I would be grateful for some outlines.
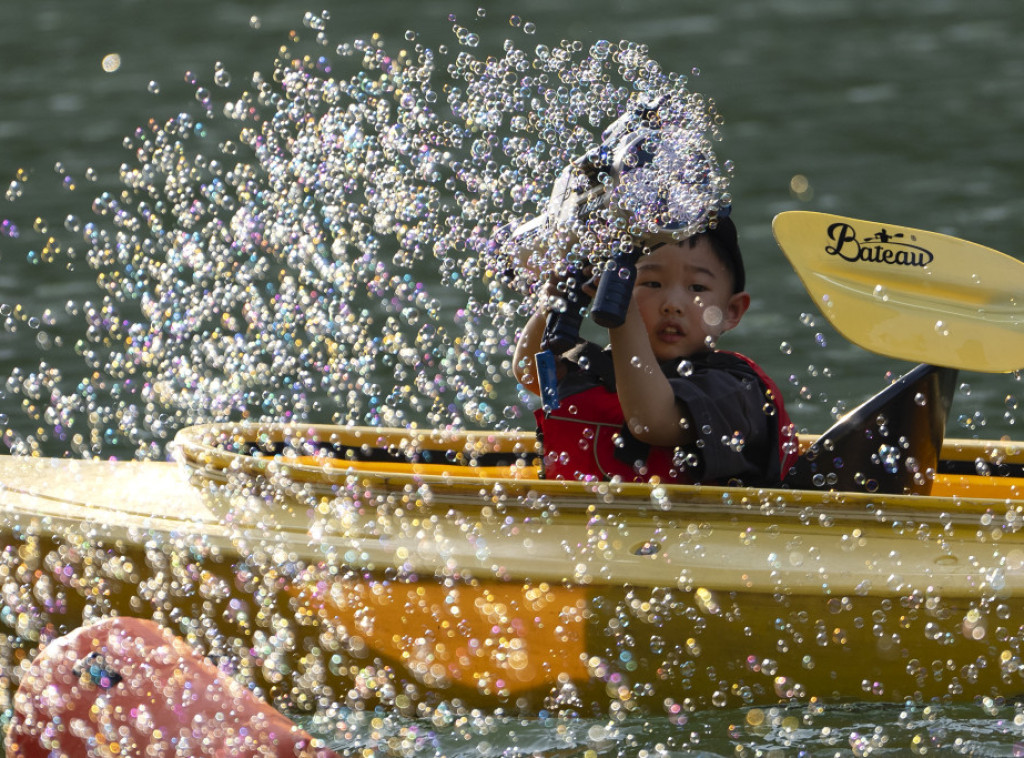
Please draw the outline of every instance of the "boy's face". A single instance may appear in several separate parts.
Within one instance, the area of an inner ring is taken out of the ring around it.
[[[702,235],[692,247],[688,243],[665,245],[641,257],[637,264],[637,275],[633,295],[644,323],[655,355],[660,361],[685,358],[711,348],[719,335],[736,326],[749,306],[749,295],[745,292],[733,293],[732,277],[724,264],[718,259],[707,237]]]

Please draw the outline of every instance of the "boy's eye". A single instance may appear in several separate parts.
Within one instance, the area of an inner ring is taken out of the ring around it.
[[[661,283],[655,280],[646,280],[642,281],[637,281],[638,286],[646,287],[651,288],[660,288]]]

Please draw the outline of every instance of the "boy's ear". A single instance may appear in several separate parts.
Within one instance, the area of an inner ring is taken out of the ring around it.
[[[723,323],[723,332],[728,331],[736,327],[749,307],[751,301],[749,293],[744,291],[732,295],[727,305],[727,309]]]

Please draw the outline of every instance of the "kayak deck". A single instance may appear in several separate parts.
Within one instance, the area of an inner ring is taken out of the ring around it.
[[[434,477],[444,480],[463,479],[542,481],[541,451],[534,434],[522,432],[474,432],[420,431],[394,428],[344,427],[313,425],[240,425],[220,424],[189,428],[179,435],[176,446],[182,462],[191,469],[204,469],[211,474],[221,467],[259,471],[271,465],[290,469],[301,479],[349,472]],[[1024,446],[1017,442],[953,439],[944,441],[931,484],[932,497],[1019,498],[1024,492]],[[802,435],[799,440],[802,453],[809,450],[819,437]],[[666,491],[683,493],[687,485],[665,485]],[[655,485],[618,485],[625,488],[659,486]]]

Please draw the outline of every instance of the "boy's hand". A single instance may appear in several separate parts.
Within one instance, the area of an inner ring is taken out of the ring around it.
[[[590,275],[590,266],[577,268],[570,264],[564,271],[549,278],[543,294],[548,304],[546,308],[547,316],[541,345],[543,349],[559,355],[571,349],[581,341],[580,330],[584,310],[590,301],[590,297],[584,290],[584,282]]]
[[[541,291],[546,295],[564,300],[569,288],[569,280],[582,276],[588,285],[594,281],[594,266],[588,263],[577,268],[567,267],[563,269],[551,272]]]
[[[588,263],[578,269],[565,269],[551,273],[540,289],[540,302],[541,310],[545,312],[559,311],[567,301],[572,284],[570,280],[580,276],[584,279],[583,293],[591,297],[595,288],[591,283],[596,281],[593,275],[593,266]]]

